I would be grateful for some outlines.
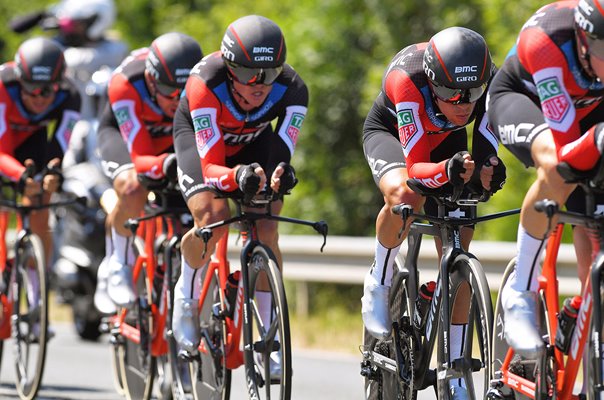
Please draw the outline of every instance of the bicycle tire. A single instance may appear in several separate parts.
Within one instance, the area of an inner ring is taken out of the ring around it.
[[[12,317],[12,335],[15,352],[16,388],[20,398],[24,400],[30,400],[35,398],[41,385],[46,357],[48,338],[48,278],[43,247],[41,241],[38,236],[32,233],[20,242],[18,249],[18,261],[16,265],[15,287],[11,291],[13,308]]]
[[[125,392],[123,383],[122,378],[122,370],[120,364],[120,355],[118,347],[124,345],[117,340],[119,339],[113,338],[112,341],[115,340],[115,342],[111,343],[111,357],[112,371],[114,387],[117,393],[121,396],[125,396]]]
[[[415,381],[413,359],[414,355],[412,350],[415,346],[413,336],[401,336],[401,347],[404,353],[404,357],[408,363],[406,367],[410,369],[411,378],[410,385],[404,384],[395,373],[389,373],[375,366],[371,366],[374,379],[364,378],[365,400],[416,400],[417,394],[415,387]],[[404,257],[399,254],[395,259],[393,279],[393,283],[390,291],[389,302],[391,317],[393,321],[400,321],[406,317],[411,324],[412,309],[414,305],[414,299],[410,299],[407,289],[406,280],[399,272],[404,267]],[[363,331],[363,349],[375,351],[389,358],[395,359],[395,346],[392,338],[382,342],[371,335],[364,326]]]
[[[274,255],[270,249],[262,244],[259,244],[252,249],[248,265],[249,293],[244,293],[244,314],[243,323],[244,353],[246,384],[250,398],[281,400],[290,400],[292,385],[292,367],[290,333],[288,308],[285,291],[280,271]],[[263,329],[263,324],[258,311],[256,293],[261,292],[256,287],[256,283],[261,276],[265,277],[272,294],[271,299],[271,305],[273,317],[268,329]],[[280,353],[280,369],[278,377],[269,375],[271,351],[275,349],[277,342]]]
[[[595,347],[591,345],[587,347],[589,364],[587,371],[587,392],[586,394],[587,400],[599,400],[602,395],[602,391],[597,390],[594,382],[595,378],[594,371],[596,370]],[[594,323],[593,312],[590,324],[590,335],[587,343],[591,344],[596,343],[603,343],[600,341],[594,341],[593,336],[595,332],[594,329]],[[600,300],[601,298],[600,310],[604,310],[604,281],[600,280]],[[601,326],[598,332],[603,332]]]
[[[128,400],[150,400],[153,394],[154,384],[157,368],[157,358],[151,353],[152,331],[154,327],[154,321],[151,309],[152,299],[151,292],[152,284],[143,268],[136,283],[137,300],[132,310],[128,312],[125,322],[134,327],[139,331],[140,343],[134,342],[123,336],[123,344],[118,347],[118,354],[122,376],[121,377],[125,395]],[[137,253],[144,254],[144,252]]]
[[[497,298],[494,313],[493,335],[492,342],[492,355],[491,359],[492,365],[492,372],[494,376],[499,372],[509,349],[504,332],[504,315],[501,296],[501,291],[506,284],[516,265],[516,258],[513,258],[505,268]],[[523,360],[519,355],[515,355],[512,367],[513,371],[526,378],[534,381],[534,361],[528,360]],[[512,389],[507,386],[497,388],[502,395],[518,400],[529,400],[530,398],[520,393],[513,393]]]
[[[202,308],[200,312],[200,330],[207,333],[207,337],[210,341],[209,345],[204,339],[202,339],[205,349],[199,352],[200,359],[191,362],[189,372],[193,380],[193,396],[195,400],[226,400],[230,399],[231,375],[231,370],[226,368],[226,349],[225,345],[226,335],[226,328],[223,319],[214,315],[213,308],[216,304],[224,304],[218,277],[216,271],[211,278],[209,288]],[[209,350],[210,345],[216,349],[216,355],[212,355]]]
[[[173,290],[180,275],[180,262],[179,241],[168,244],[166,252],[165,260],[167,264],[165,273],[168,274],[167,299],[167,325],[168,332],[167,336],[168,346],[168,359],[170,364],[171,378],[171,390],[173,398],[179,400],[192,400],[193,396],[189,362],[178,357],[179,348],[172,332],[172,321],[174,298],[174,292]]]
[[[483,383],[482,390],[474,384],[474,378],[471,371],[466,368],[462,372],[469,400],[478,399],[483,399],[488,390],[492,375],[491,370],[491,347],[493,316],[492,303],[488,283],[481,265],[477,259],[470,257],[466,254],[458,254],[451,264],[449,275],[449,293],[450,301],[448,313],[452,315],[454,300],[458,294],[462,284],[468,283],[470,291],[470,300],[469,323],[472,329],[467,328],[461,357],[471,369],[474,360],[480,361],[480,369],[483,374]],[[447,363],[444,354],[444,327],[441,314],[438,326],[437,367],[437,373],[439,377],[446,372],[444,367]],[[442,379],[437,379],[438,399],[447,400],[452,398],[450,388],[450,378]],[[479,359],[475,358],[477,354],[473,350],[475,339],[477,339]],[[465,354],[468,350],[472,354]],[[451,362],[455,361],[451,356]]]

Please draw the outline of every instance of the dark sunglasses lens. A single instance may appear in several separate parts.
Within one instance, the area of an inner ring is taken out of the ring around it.
[[[268,85],[272,84],[282,71],[282,67],[270,68],[250,68],[241,66],[231,62],[227,62],[228,69],[237,81],[245,85],[263,84]]]
[[[156,82],[156,86],[157,90],[162,96],[170,98],[174,98],[179,96],[181,91],[181,89],[177,87],[170,86],[159,82]]]
[[[53,94],[58,90],[58,84],[42,85],[34,84],[26,82],[21,82],[23,89],[30,95],[35,97],[40,96],[45,97],[49,97]]]
[[[590,36],[586,35],[586,39],[588,47],[588,52],[590,56],[594,56],[598,58],[599,59],[604,60],[604,40],[599,40]]]
[[[453,104],[470,103],[476,102],[484,93],[486,89],[486,84],[482,85],[478,87],[466,89],[456,89],[450,88],[443,86],[432,84],[432,89],[436,97],[443,101],[448,102]]]

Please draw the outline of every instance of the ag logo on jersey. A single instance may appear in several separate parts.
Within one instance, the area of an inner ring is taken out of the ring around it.
[[[397,112],[398,128],[400,141],[403,147],[406,147],[409,142],[413,136],[417,133],[418,129],[413,115],[413,111],[409,109],[405,109]]]
[[[129,108],[125,106],[114,110],[114,114],[116,118],[118,124],[123,135],[129,136],[134,127],[134,124],[130,116]]]
[[[195,132],[197,146],[200,151],[210,140],[214,136],[214,132],[211,123],[211,119],[209,115],[201,115],[193,119],[193,124]]]
[[[570,103],[567,98],[557,77],[551,77],[537,83],[537,89],[542,105],[543,112],[546,119],[558,123],[562,121],[570,108]]]
[[[304,119],[304,114],[298,113],[293,113],[286,131],[291,140],[294,145],[297,143],[297,139]]]

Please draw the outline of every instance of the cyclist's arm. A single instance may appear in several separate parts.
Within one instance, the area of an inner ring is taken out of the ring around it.
[[[8,119],[8,115],[10,108],[10,100],[7,92],[0,87],[0,174],[5,177],[14,182],[17,182],[25,171],[25,167],[14,157],[13,157],[15,149],[18,145],[15,134],[11,128]]]
[[[406,73],[400,70],[394,69],[387,75],[384,86],[385,94],[396,108],[397,129],[404,154],[409,177],[420,180],[424,185],[434,188],[439,187],[448,182],[446,171],[446,160],[436,163],[431,162],[430,158],[431,148],[427,134],[424,129],[421,118],[425,105],[422,95]]]
[[[181,120],[175,129],[185,129],[180,134],[185,133],[194,137],[201,164],[204,182],[225,191],[233,191],[239,189],[236,180],[236,169],[226,167],[226,151],[222,133],[218,123],[221,107],[220,102],[200,77],[192,76],[186,84],[186,97],[182,99],[179,109],[184,105],[188,110],[186,125]]]
[[[74,126],[80,119],[80,112],[81,99],[77,90],[75,87],[70,87],[69,96],[58,111],[55,127],[50,140],[47,155],[47,160],[57,159],[62,160],[69,146],[70,140],[72,136]]]

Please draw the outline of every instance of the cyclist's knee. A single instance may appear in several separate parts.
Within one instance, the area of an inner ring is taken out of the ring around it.
[[[224,199],[216,199],[215,194],[209,191],[197,193],[187,200],[187,205],[194,220],[196,226],[199,227],[221,220],[229,218],[230,214],[227,201]]]
[[[146,188],[139,183],[134,170],[132,169],[119,174],[114,181],[114,189],[118,198],[119,207],[123,209],[131,209],[136,212],[140,211],[145,204],[148,192]]]
[[[424,203],[424,198],[418,194],[412,191],[406,184],[403,184],[399,186],[392,186],[387,188],[387,191],[384,192],[384,199],[386,204],[389,208],[396,205],[403,203],[411,205],[414,208],[418,208]]]
[[[258,226],[258,234],[261,241],[267,245],[272,248],[272,247],[277,246],[279,237],[278,230],[278,225],[276,221],[263,220],[265,221],[259,221]]]

